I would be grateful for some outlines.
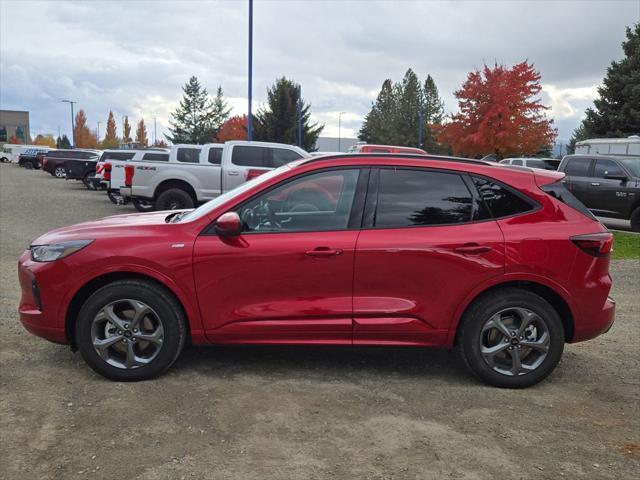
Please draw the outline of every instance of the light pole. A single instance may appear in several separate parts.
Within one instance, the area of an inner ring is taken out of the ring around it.
[[[347,112],[339,112],[339,127],[338,146],[338,151],[341,152],[341,116]]]
[[[75,101],[67,100],[62,100],[63,103],[69,103],[71,108],[71,115],[72,143],[71,148],[73,149],[75,146],[75,139],[74,118],[74,104],[78,102]]]
[[[252,142],[252,68],[253,46],[253,0],[249,0],[249,15],[248,38],[248,110],[247,133],[247,140]]]
[[[99,142],[100,134],[100,128],[101,122],[98,121],[97,124],[97,130],[96,141]]]
[[[156,117],[153,117],[154,123],[154,146],[157,146],[157,128]]]

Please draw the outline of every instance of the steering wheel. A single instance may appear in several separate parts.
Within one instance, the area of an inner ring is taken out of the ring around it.
[[[262,201],[259,205],[262,212],[266,214],[271,227],[275,227],[281,230],[282,226],[279,222],[276,215],[268,201]]]

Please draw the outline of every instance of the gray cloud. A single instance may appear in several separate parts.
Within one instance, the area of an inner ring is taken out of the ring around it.
[[[357,130],[384,78],[399,80],[409,66],[423,79],[429,73],[435,78],[449,113],[457,109],[453,94],[471,69],[482,66],[483,62],[513,64],[527,58],[540,70],[546,87],[543,99],[554,107],[550,114],[555,119],[562,138],[568,138],[592,99],[592,93],[612,60],[620,58],[624,27],[640,20],[640,1],[471,2],[255,1],[254,12],[254,97],[259,103],[266,98],[266,89],[277,76],[286,75],[303,84],[303,96],[311,102],[316,119],[326,124],[325,135],[337,133],[337,113],[343,110],[343,135]],[[119,116],[157,118],[162,129],[181,94],[180,87],[194,73],[211,92],[221,84],[238,114],[246,108],[247,2],[178,1],[46,2],[1,1],[0,6],[0,102],[3,108],[29,109],[34,133],[69,131],[69,108],[59,100],[70,97],[86,110],[90,123],[104,122],[110,108]]]

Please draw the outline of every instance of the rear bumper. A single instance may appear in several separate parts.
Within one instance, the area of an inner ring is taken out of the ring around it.
[[[129,198],[132,196],[132,191],[131,187],[120,187],[119,192],[122,197]]]
[[[583,316],[576,324],[573,338],[570,343],[573,343],[588,340],[596,337],[609,331],[614,323],[616,303],[611,297],[608,296],[601,310],[592,312],[587,316]]]

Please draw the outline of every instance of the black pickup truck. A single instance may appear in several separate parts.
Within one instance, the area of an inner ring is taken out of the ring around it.
[[[575,154],[565,156],[557,170],[565,173],[566,177],[563,181],[569,190],[588,208],[597,216],[630,220],[632,230],[640,233],[640,157],[627,156]]]
[[[67,180],[81,180],[87,189],[95,189],[93,181],[93,177],[95,177],[96,171],[96,166],[98,161],[98,157],[88,159],[67,159],[64,163],[65,174]]]
[[[97,161],[101,152],[93,150],[71,149],[62,149],[60,150],[50,151],[44,159],[42,165],[43,170],[58,178],[65,178],[66,174],[65,167],[66,160]]]

